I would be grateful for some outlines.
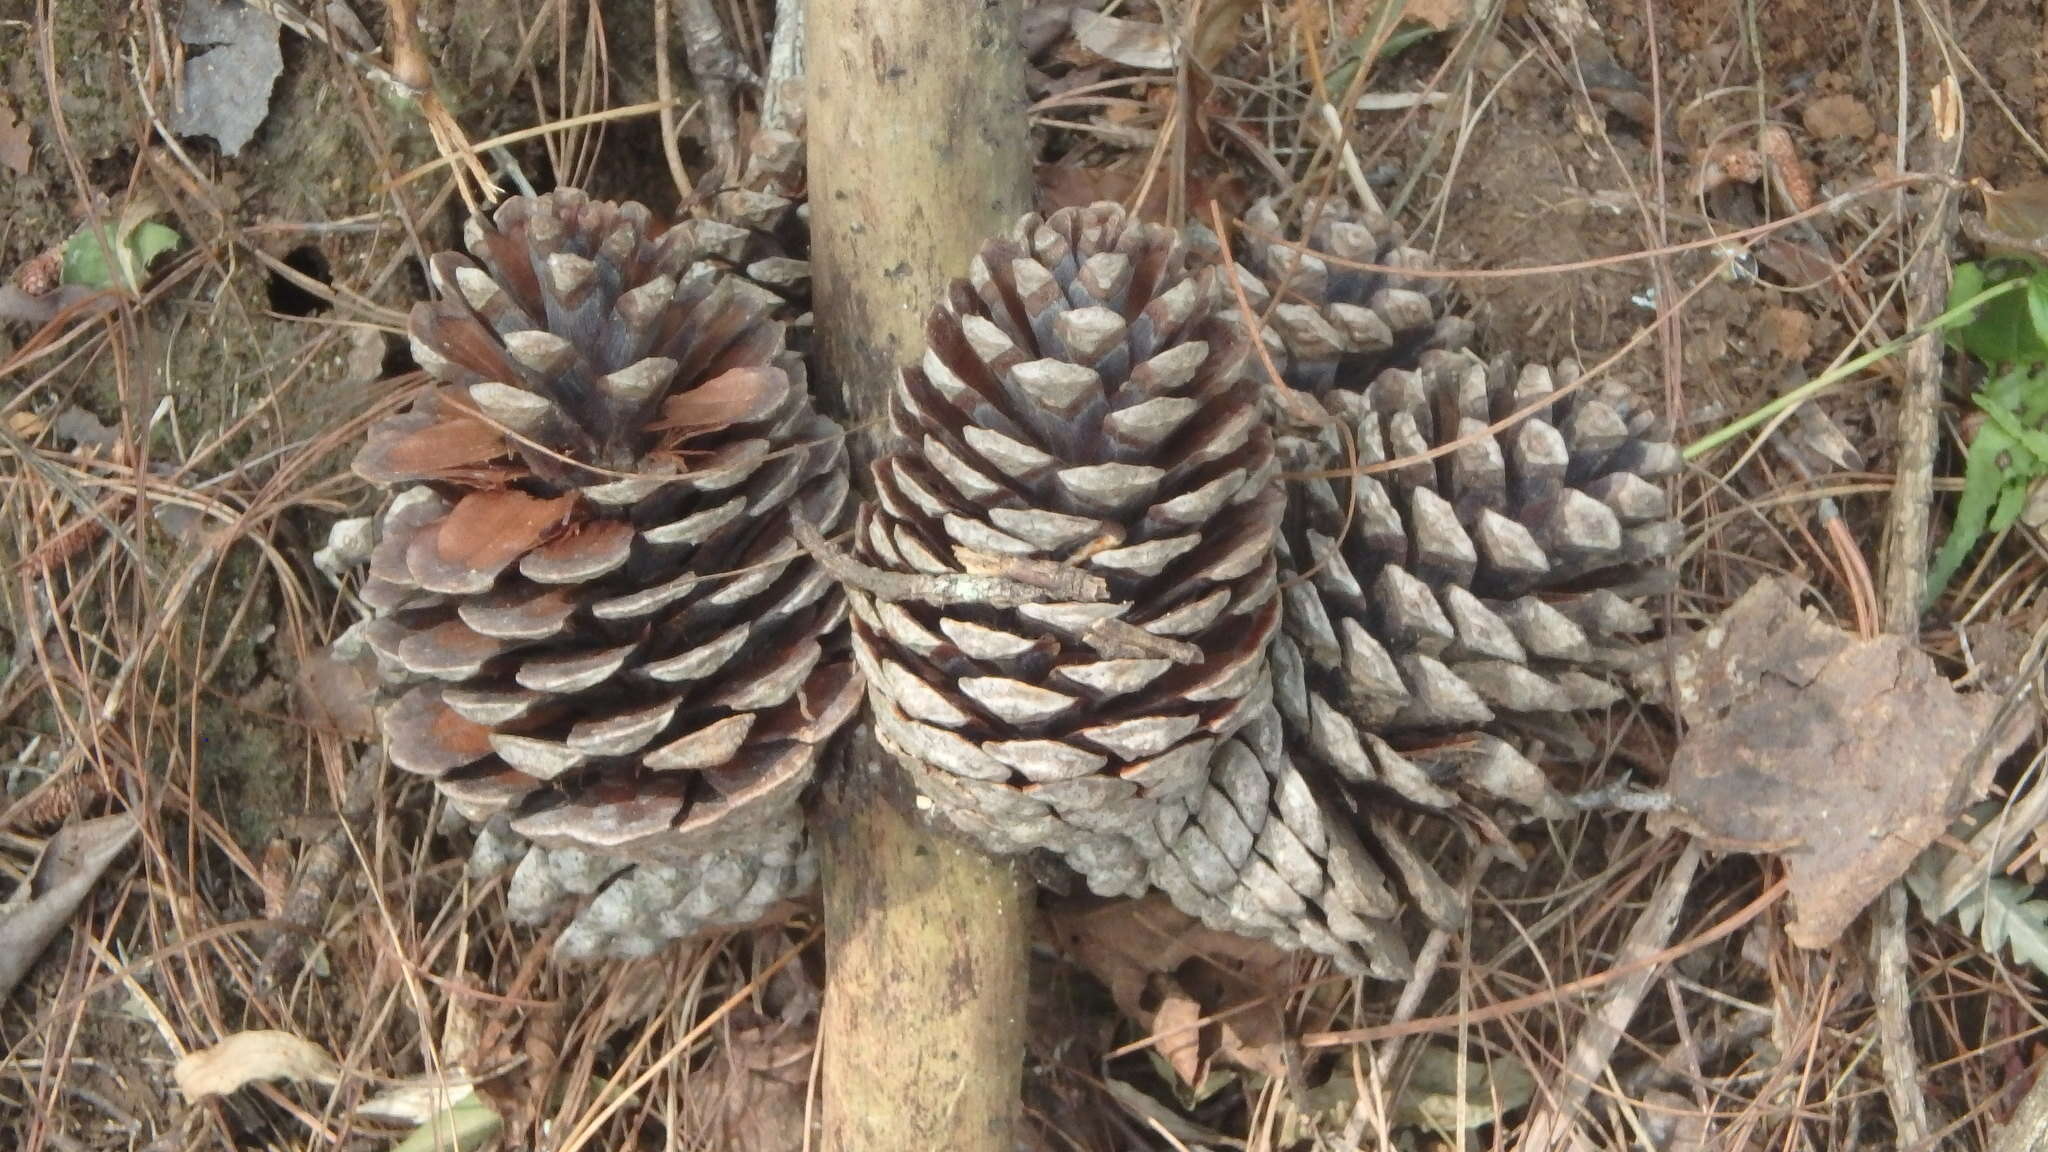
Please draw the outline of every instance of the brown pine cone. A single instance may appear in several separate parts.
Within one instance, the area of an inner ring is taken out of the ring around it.
[[[754,132],[739,185],[713,195],[707,215],[683,221],[676,230],[694,263],[700,262],[727,272],[760,289],[774,302],[775,315],[790,328],[791,343],[800,351],[808,347],[811,324],[808,205],[802,202],[803,162],[802,142],[787,132],[765,130]]]
[[[859,560],[887,572],[939,576],[994,572],[1047,589],[1041,602],[944,604],[851,591],[855,651],[868,675],[879,739],[905,761],[942,816],[997,851],[1058,850],[1103,894],[1141,892],[1145,868],[1203,788],[1212,754],[1266,700],[1265,647],[1278,622],[1273,541],[1281,510],[1272,438],[1258,411],[1258,386],[1240,373],[1246,350],[1236,328],[1220,320],[1214,273],[1190,273],[1174,233],[1127,217],[1115,204],[1023,218],[1009,239],[989,242],[929,319],[923,364],[904,370],[891,408],[897,446],[873,466],[880,506],[862,511],[854,546]],[[1092,580],[1100,597],[1074,594]]]
[[[374,425],[355,470],[391,489],[362,595],[376,614],[366,634],[398,696],[381,717],[393,763],[429,777],[466,818],[494,822],[480,849],[503,859],[531,841],[513,911],[528,918],[551,914],[560,895],[604,892],[562,946],[566,952],[640,951],[699,926],[751,915],[807,879],[796,802],[829,738],[857,706],[860,681],[834,632],[845,616],[841,593],[790,537],[789,509],[830,531],[850,518],[844,450],[837,428],[811,408],[803,370],[760,294],[701,264],[685,229],[653,235],[645,208],[598,202],[570,190],[510,201],[465,237],[475,259],[444,252],[430,265],[442,299],[415,306],[410,325],[415,359],[439,382],[408,409]]]

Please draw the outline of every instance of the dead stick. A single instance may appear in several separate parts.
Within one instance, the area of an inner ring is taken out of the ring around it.
[[[942,606],[976,604],[1010,609],[1023,604],[1062,601],[1100,602],[1108,600],[1108,585],[1099,577],[1066,567],[1053,574],[1037,569],[1012,568],[1000,573],[992,563],[986,571],[939,574],[890,573],[864,564],[837,548],[800,514],[792,510],[790,519],[797,542],[838,581],[884,602],[908,601]]]
[[[807,22],[807,140],[819,376],[836,386],[852,425],[881,428],[898,369],[923,355],[923,318],[987,237],[1005,232],[1029,206],[1030,174],[1019,0],[810,0]],[[848,741],[845,762],[826,785],[821,823],[828,983],[821,1022],[821,1094],[824,1152],[944,1149],[948,1152],[1011,1152],[1018,1144],[1032,890],[1015,865],[937,834],[915,816],[903,773],[865,725]],[[855,457],[873,455],[872,434],[853,440]]]
[[[1578,1125],[1580,1110],[1602,1070],[1607,1067],[1622,1036],[1662,965],[1645,965],[1615,983],[1584,1023],[1563,1065],[1557,1089],[1524,1128],[1520,1145],[1529,1148],[1570,1147],[1577,1143],[1570,1135]],[[1618,967],[1665,949],[1675,929],[1685,898],[1690,891],[1702,853],[1699,840],[1688,838],[1677,860],[1635,922],[1617,957]]]
[[[1907,348],[1897,436],[1898,454],[1884,540],[1881,624],[1887,633],[1917,637],[1925,595],[1934,456],[1937,448],[1944,336],[1931,327]],[[1929,1125],[1925,1096],[1920,1089],[1921,1071],[1910,1030],[1906,940],[1907,895],[1897,882],[1877,902],[1873,917],[1874,1003],[1880,1040],[1884,1081],[1899,1148],[1915,1147],[1927,1140]],[[1923,171],[1939,178],[1922,192],[1922,228],[1905,276],[1908,328],[1924,327],[1945,309],[1951,274],[1948,250],[1957,226],[1956,183],[1963,143],[1961,130],[1935,116],[1921,144]],[[1922,10],[1928,59],[1940,61],[1945,33],[1931,22],[1948,17],[1946,3]],[[1911,71],[1906,59],[1905,5],[1894,3],[1902,86]],[[1944,72],[1936,91],[1956,96],[1955,79]],[[1906,91],[1899,95],[1901,124],[1906,120]]]

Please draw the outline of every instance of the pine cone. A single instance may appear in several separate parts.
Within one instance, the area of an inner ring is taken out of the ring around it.
[[[393,763],[431,778],[464,817],[492,823],[479,857],[509,858],[522,840],[540,847],[519,865],[514,914],[547,916],[563,894],[587,895],[610,882],[561,945],[566,952],[642,951],[703,924],[740,920],[807,881],[796,801],[829,738],[857,705],[860,682],[834,633],[845,614],[840,592],[789,536],[788,508],[830,532],[850,517],[843,445],[834,425],[812,409],[802,368],[760,295],[700,263],[687,227],[651,236],[647,210],[561,191],[501,206],[492,227],[472,221],[465,239],[476,260],[445,252],[430,264],[443,299],[415,306],[410,325],[415,357],[439,385],[374,428],[354,467],[371,482],[392,487],[362,595],[376,613],[366,637],[399,694],[381,718]]]
[[[1676,470],[1679,455],[1629,389],[1606,381],[1546,404],[1544,396],[1577,383],[1578,369],[1486,365],[1464,350],[1472,327],[1445,312],[1440,280],[1347,269],[1281,244],[1246,238],[1239,273],[1249,303],[1264,316],[1267,348],[1314,418],[1306,429],[1283,410],[1279,457],[1291,476],[1281,554],[1284,627],[1270,649],[1276,717],[1261,716],[1224,749],[1195,813],[1150,863],[1151,880],[1211,926],[1317,950],[1351,973],[1399,978],[1409,966],[1396,918],[1411,904],[1440,926],[1459,922],[1462,903],[1392,817],[1406,809],[1449,812],[1465,797],[1555,818],[1569,809],[1520,746],[1531,735],[1568,747],[1577,737],[1564,718],[1619,699],[1608,675],[1634,662],[1633,636],[1652,622],[1630,597],[1656,583],[1653,565],[1679,541],[1658,479]],[[1337,210],[1316,218],[1308,244],[1348,260],[1421,270],[1429,264],[1380,221]],[[1277,235],[1279,222],[1266,205],[1252,213],[1253,226]],[[1388,471],[1372,466],[1443,449],[1445,454]],[[1526,407],[1533,411],[1496,435],[1487,428]],[[1280,278],[1270,290],[1253,273]]]
[[[799,352],[808,347],[811,324],[808,206],[802,202],[802,142],[787,132],[764,130],[753,133],[740,185],[713,196],[708,216],[683,221],[676,229],[694,264],[700,262],[730,273],[762,291],[773,303],[776,317],[789,325],[791,342]]]
[[[1245,216],[1257,234],[1243,232],[1234,252],[1248,304],[1263,318],[1260,334],[1284,381],[1315,396],[1342,382],[1369,381],[1389,367],[1412,366],[1425,349],[1463,349],[1474,336],[1471,321],[1446,311],[1445,279],[1365,270],[1344,262],[1426,270],[1434,265],[1428,254],[1406,246],[1401,233],[1385,218],[1334,199],[1324,202],[1310,221],[1300,248],[1275,238],[1286,234],[1271,200],[1260,200]],[[1220,248],[1213,234],[1197,226],[1190,239],[1202,263],[1220,262]],[[1250,366],[1263,380],[1263,365]]]
[[[1098,599],[1049,592],[1041,603],[944,605],[850,591],[855,652],[867,674],[879,739],[903,760],[944,817],[997,851],[1058,850],[1103,894],[1142,892],[1147,866],[1204,788],[1211,756],[1266,700],[1265,648],[1278,623],[1273,542],[1281,510],[1271,433],[1258,414],[1258,386],[1241,374],[1246,349],[1238,330],[1220,319],[1214,272],[1190,273],[1174,233],[1130,219],[1114,204],[1023,218],[1009,239],[989,243],[927,321],[928,350],[920,367],[904,369],[891,408],[898,445],[873,466],[880,507],[864,510],[856,531],[857,558],[884,571],[938,576],[994,571],[1054,588],[1093,578],[1107,593]]]

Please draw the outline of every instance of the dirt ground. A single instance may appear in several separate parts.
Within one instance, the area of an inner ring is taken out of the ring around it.
[[[155,219],[181,237],[137,298],[85,313],[0,318],[0,892],[16,887],[52,830],[75,818],[146,807],[139,864],[102,888],[0,1011],[0,1148],[392,1148],[418,1121],[352,1119],[363,1100],[461,1064],[504,1116],[498,1147],[798,1148],[802,1141],[820,974],[811,917],[594,975],[548,967],[545,937],[503,924],[498,883],[465,877],[466,832],[437,821],[430,787],[358,773],[367,687],[318,654],[352,619],[348,597],[312,560],[331,523],[372,501],[345,467],[362,427],[410,382],[403,315],[427,289],[418,257],[454,243],[467,208],[428,116],[382,81],[331,15],[280,34],[281,71],[240,154],[168,127],[180,43],[178,2],[0,3],[0,275],[24,289],[88,220]],[[2040,178],[2048,158],[2048,12],[2038,0],[1983,0],[1953,14],[1953,39],[1935,41],[1914,9],[1810,0],[1560,4],[1452,5],[1450,25],[1382,59],[1365,91],[1442,97],[1350,116],[1360,168],[1413,238],[1450,267],[1487,351],[1595,362],[1615,353],[1688,441],[1906,330],[1898,270],[1922,208],[1930,90],[1953,74],[1964,97],[1960,181],[2008,189]],[[1639,1017],[1599,1095],[1646,1101],[1639,1131],[1601,1136],[1656,1149],[1892,1146],[1863,957],[1787,947],[1775,914],[1685,958]],[[1283,1112],[1343,1128],[1355,1105],[1330,1095],[1351,1069],[1296,1049],[1295,1081],[1233,1069],[1191,1087],[1143,1047],[1103,1060],[1134,1037],[1097,981],[1049,952],[1041,958],[1030,1096],[1037,1147],[1310,1147]],[[1764,572],[1799,574],[1849,617],[1850,573],[1814,535],[1811,500],[1834,499],[1859,552],[1875,565],[1893,468],[1900,370],[1894,358],[1833,392],[1750,468],[1689,479],[1677,615],[1704,620]],[[651,6],[421,0],[420,38],[446,118],[474,141],[661,100]],[[1490,876],[1482,914],[1429,1001],[1449,1013],[1478,971],[1499,1003],[1601,970],[1677,852],[1631,818],[1518,831],[1527,870]],[[1954,926],[1915,924],[1913,982],[1929,1100],[1949,1147],[1986,1147],[2040,1064],[2040,973],[1986,953]],[[1247,136],[1299,176],[1284,124],[1221,125],[1263,99],[1276,116],[1308,107],[1298,37],[1339,48],[1367,5],[1238,5],[1240,41],[1222,51],[1187,186],[1249,199],[1277,188]],[[1033,97],[1047,204],[1136,187],[1171,83],[1096,113],[1062,95],[1129,72],[1054,33],[1036,50]],[[640,112],[530,135],[483,154],[491,175],[679,208],[656,117]],[[178,1096],[170,1069],[182,1054],[255,1028],[305,1037],[340,1061],[340,1085],[266,1084],[195,1106]],[[1496,1019],[1481,1044],[1553,1074],[1580,1013],[1551,1006]],[[1685,908],[1693,930],[1747,907],[1771,877],[1753,857],[1707,863]],[[1616,722],[1614,762],[1654,781],[1676,735],[1655,709]],[[1292,1033],[1361,1027],[1389,1009],[1324,991],[1291,1001]],[[771,3],[720,5],[750,63],[765,68]],[[682,165],[703,172],[714,146],[700,117],[684,119]],[[1721,239],[1841,198],[1741,250]],[[1955,630],[1938,614],[1926,643],[1955,663]],[[2006,628],[2024,640],[2040,611],[2015,597]],[[344,7],[381,43],[384,5]],[[658,1067],[662,1076],[615,1108],[619,1084]],[[1157,21],[1185,6],[1141,4],[1123,14]],[[1511,1141],[1511,1125],[1485,1124],[1470,1139]],[[1454,1147],[1410,1129],[1403,1147]]]

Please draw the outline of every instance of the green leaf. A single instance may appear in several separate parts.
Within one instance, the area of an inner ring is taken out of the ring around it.
[[[2000,456],[2017,445],[1994,421],[1980,428],[1966,455],[1964,490],[1948,536],[1929,565],[1926,604],[1932,604],[1944,590],[1983,535],[1994,508],[1998,503],[2007,479],[2000,466]]]
[[[1991,365],[2011,365],[2048,362],[2048,326],[2036,323],[2033,304],[2038,293],[2048,293],[2048,273],[2034,275],[2025,291],[2011,292],[1991,299],[1950,329],[1949,341],[1955,347]],[[1949,303],[1951,309],[1994,285],[2026,277],[2000,265],[1988,272],[1980,264],[1958,265],[1952,279]]]
[[[118,289],[133,293],[141,291],[151,261],[183,244],[182,236],[166,225],[146,220],[132,224],[103,224],[96,230],[90,223],[74,233],[65,246],[62,275],[63,283],[97,289]],[[111,240],[114,251],[110,254],[100,238],[104,234]]]
[[[501,1129],[503,1121],[484,1097],[476,1094],[473,1088],[467,1088],[449,1106],[416,1129],[393,1148],[391,1152],[471,1152],[485,1145]]]

